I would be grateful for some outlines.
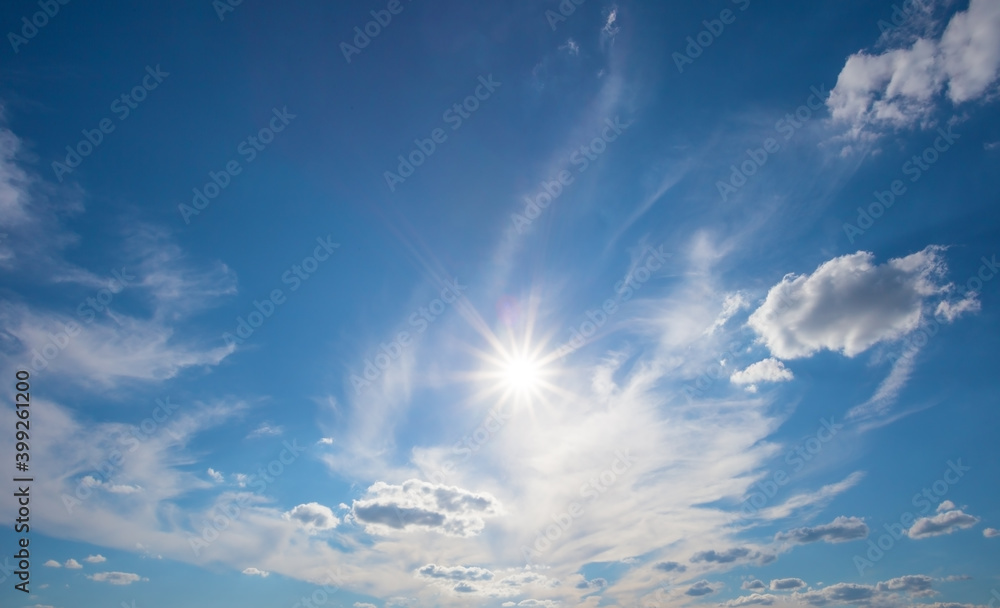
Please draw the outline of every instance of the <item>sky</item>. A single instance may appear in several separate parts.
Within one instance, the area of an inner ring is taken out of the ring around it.
[[[995,0],[818,0],[814,2],[595,0],[261,2],[257,0],[89,3],[71,0],[11,0],[0,12],[0,294],[0,520],[0,605],[20,608],[226,606],[264,608],[820,606],[978,608],[1000,606],[1000,475],[996,337],[1000,328],[1000,171],[1000,4]]]

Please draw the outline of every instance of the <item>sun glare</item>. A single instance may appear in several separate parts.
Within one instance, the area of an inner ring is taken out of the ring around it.
[[[537,388],[540,377],[540,366],[537,361],[523,357],[517,357],[507,362],[503,374],[504,380],[508,387],[516,391],[523,392],[531,391]]]

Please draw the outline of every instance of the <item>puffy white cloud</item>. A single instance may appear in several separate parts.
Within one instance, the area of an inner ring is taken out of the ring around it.
[[[82,569],[83,566],[77,561],[71,558],[65,562],[64,567],[68,569]]]
[[[752,364],[745,369],[735,372],[731,375],[730,380],[733,384],[749,385],[753,386],[761,382],[783,382],[792,380],[794,377],[791,371],[786,368],[782,362],[772,357]]]
[[[989,538],[994,538],[1000,536],[1000,530],[992,528],[984,528],[983,533],[984,537]]]
[[[221,473],[217,471],[212,468],[208,468],[207,473],[212,480],[217,483],[221,483],[224,481],[224,477]]]
[[[393,530],[416,528],[433,530],[454,536],[471,536],[480,533],[485,525],[484,519],[500,513],[501,503],[489,493],[474,493],[455,487],[434,484],[412,479],[400,485],[377,482],[369,487],[365,498],[353,502],[351,514],[354,519],[364,525],[367,532],[373,534],[386,534]]]
[[[872,127],[907,127],[926,121],[937,105],[937,98],[943,93],[955,104],[982,98],[990,92],[1000,72],[1000,5],[992,0],[971,0],[968,10],[954,14],[939,40],[928,37],[917,38],[908,46],[889,50],[880,54],[856,53],[848,58],[827,101],[833,119],[850,125],[849,134],[854,137],[870,135]]]
[[[749,324],[776,357],[787,359],[807,357],[823,349],[840,352],[852,357],[883,341],[895,340],[918,328],[926,316],[925,304],[929,299],[949,293],[949,287],[940,281],[948,269],[941,258],[941,247],[929,246],[922,251],[878,265],[873,263],[873,254],[861,251],[832,259],[822,264],[810,275],[787,275],[769,291],[765,301],[750,317]]]
[[[97,573],[93,575],[89,575],[86,577],[96,582],[103,582],[114,585],[129,585],[135,582],[144,581],[148,581],[147,578],[141,577],[137,574],[131,573],[113,571],[107,572]]]
[[[57,568],[61,568],[62,566],[60,562],[53,560],[50,559],[43,564],[43,566],[48,567]]]
[[[257,576],[263,578],[270,576],[270,572],[258,569],[254,567],[249,567],[242,570],[242,574],[250,576]]]
[[[779,541],[789,541],[799,544],[803,544],[823,541],[831,543],[837,543],[866,538],[869,532],[868,526],[860,518],[839,516],[831,523],[818,526],[793,529],[786,532],[778,533],[774,538]]]
[[[107,561],[105,557],[99,554],[95,555],[91,555],[85,558],[84,561],[91,564],[98,563],[102,563]]]
[[[330,508],[315,502],[300,504],[282,515],[286,520],[298,522],[304,528],[312,533],[313,532],[328,530],[336,528],[340,521],[334,514]]]
[[[723,604],[724,606],[732,608],[744,606],[762,605],[767,606],[773,605],[775,601],[779,597],[769,594],[752,594],[747,596],[741,596],[728,601]]]
[[[438,566],[434,564],[429,564],[417,570],[418,575],[426,578],[437,579],[443,579],[455,581],[467,581],[490,580],[494,579],[494,573],[489,570],[477,567],[470,567],[458,566],[448,567]]]
[[[947,510],[939,508],[939,513],[935,516],[918,519],[909,529],[908,534],[909,538],[918,539],[949,534],[962,529],[967,529],[979,523],[980,519],[966,513],[959,509]]]

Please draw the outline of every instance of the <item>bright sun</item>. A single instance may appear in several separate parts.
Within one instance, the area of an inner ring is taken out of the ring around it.
[[[537,361],[523,357],[518,357],[507,361],[503,373],[503,378],[508,387],[516,391],[523,392],[527,392],[531,391],[537,387],[540,379],[540,366]]]

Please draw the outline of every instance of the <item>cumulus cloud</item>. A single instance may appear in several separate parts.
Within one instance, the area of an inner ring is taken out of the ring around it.
[[[726,563],[730,563],[742,558],[755,558],[758,554],[745,547],[735,547],[721,552],[713,550],[699,552],[693,555],[690,561],[693,563],[703,562]]]
[[[217,483],[221,483],[224,481],[224,477],[221,473],[217,471],[212,468],[208,468],[207,473],[212,480]]]
[[[107,561],[105,557],[99,554],[95,555],[90,555],[83,560],[88,563],[102,563]]]
[[[604,588],[608,585],[608,581],[603,578],[597,578],[590,580],[584,580],[577,584],[575,588],[587,590],[599,590]]]
[[[58,561],[52,560],[50,559],[43,564],[43,566],[48,567],[57,568],[61,568],[62,566]]]
[[[770,582],[770,590],[780,591],[791,590],[805,587],[806,583],[802,579],[796,578],[784,578],[780,579],[775,579]]]
[[[300,504],[282,515],[287,520],[296,522],[311,533],[333,529],[341,522],[338,519],[330,508],[315,502]]]
[[[984,537],[991,538],[995,537],[1000,536],[1000,530],[992,528],[984,528],[983,533]]]
[[[654,568],[662,571],[669,572],[674,571],[678,572],[682,572],[686,571],[686,566],[677,562],[670,561],[666,562],[661,562],[654,565]]]
[[[689,596],[698,597],[709,595],[716,592],[723,585],[720,583],[711,583],[705,580],[702,580],[697,582],[687,589],[684,593]]]
[[[757,605],[772,606],[777,598],[778,597],[770,594],[750,594],[752,595],[737,597],[722,604],[727,607],[736,607]]]
[[[429,564],[417,570],[417,574],[425,578],[450,580],[455,581],[465,581],[492,580],[495,574],[489,570],[477,567],[470,567],[458,566],[448,567],[438,566],[434,564]]]
[[[929,595],[932,591],[933,578],[925,575],[908,575],[880,582],[876,585],[876,589],[880,591],[889,591],[904,592],[916,595]]]
[[[791,371],[786,368],[782,362],[772,357],[752,364],[745,369],[734,373],[730,376],[730,381],[735,384],[748,385],[755,387],[756,384],[762,382],[783,382],[792,380],[794,377]]]
[[[258,576],[262,578],[265,578],[269,576],[270,572],[258,569],[254,567],[248,567],[242,571],[242,574],[250,576]]]
[[[919,539],[942,535],[950,534],[956,531],[969,528],[980,522],[979,518],[968,514],[959,509],[943,510],[939,508],[939,513],[935,516],[918,519],[909,529],[908,536],[914,539]]]
[[[769,291],[765,301],[750,317],[749,324],[775,356],[784,359],[807,357],[823,349],[840,352],[851,358],[880,342],[899,339],[919,327],[926,316],[925,304],[929,299],[948,293],[949,287],[940,281],[948,269],[941,258],[942,247],[930,246],[922,251],[878,265],[873,263],[873,254],[861,251],[832,259],[822,264],[810,275],[787,275]]]
[[[830,543],[837,543],[866,538],[869,532],[867,524],[861,518],[840,516],[836,518],[831,523],[818,526],[798,528],[779,533],[775,536],[775,540],[782,541],[788,541],[798,544],[804,544],[822,541]]]
[[[435,484],[412,479],[400,485],[377,482],[368,488],[366,495],[363,499],[353,501],[351,515],[355,521],[364,524],[367,533],[384,535],[393,530],[417,528],[437,531],[452,536],[472,536],[480,533],[485,528],[485,518],[495,516],[501,512],[501,503],[489,493],[474,493],[459,488]]]
[[[82,569],[83,566],[76,560],[71,558],[65,562],[64,567],[68,569]]]
[[[938,104],[943,93],[954,105],[983,98],[992,92],[1000,70],[1000,5],[992,0],[971,0],[968,9],[953,16],[939,39],[920,37],[905,47],[888,50],[880,54],[856,53],[848,58],[826,102],[833,119],[849,126],[848,136],[859,138],[872,135],[873,129],[907,127],[926,122]]]
[[[792,598],[804,600],[810,604],[821,606],[829,603],[838,604],[850,604],[867,602],[877,595],[877,591],[874,586],[849,583],[839,583],[817,591],[793,594]]]
[[[758,579],[750,579],[744,581],[741,586],[742,589],[747,590],[761,590],[766,589],[766,585],[762,581]]]
[[[148,579],[133,573],[111,571],[113,572],[107,572],[97,573],[93,575],[88,575],[88,578],[96,582],[103,582],[114,585],[129,585],[135,582],[144,581],[148,581]]]

